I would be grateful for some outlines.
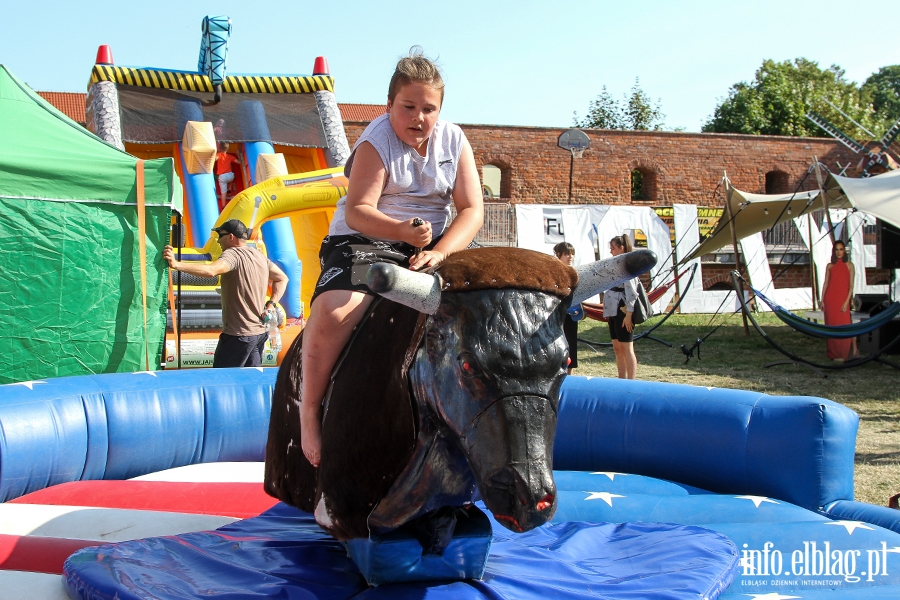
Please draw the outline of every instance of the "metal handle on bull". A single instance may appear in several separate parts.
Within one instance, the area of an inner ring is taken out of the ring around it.
[[[424,220],[418,217],[417,217],[412,220],[412,225],[414,228],[419,226],[424,225]],[[421,252],[423,248],[419,247],[416,247],[415,251],[415,255]]]
[[[406,269],[387,263],[373,263],[367,271],[367,285],[374,292],[386,298],[427,314],[434,314],[440,305],[441,295],[441,279],[436,275],[430,275]]]
[[[645,249],[639,249],[614,257],[574,267],[579,276],[578,284],[573,292],[572,305],[583,302],[594,295],[607,290],[639,275],[649,270],[656,265],[657,257],[652,251]]]

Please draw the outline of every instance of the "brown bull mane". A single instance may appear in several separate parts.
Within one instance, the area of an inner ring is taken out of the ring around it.
[[[497,247],[493,248],[477,248],[450,255],[436,270],[442,280],[442,292],[461,292],[494,289],[518,289],[538,291],[563,298],[571,294],[577,284],[578,276],[574,270],[553,257],[539,252],[516,248]]]

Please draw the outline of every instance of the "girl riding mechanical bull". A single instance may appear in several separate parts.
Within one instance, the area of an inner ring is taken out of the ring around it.
[[[495,518],[513,531],[526,531],[550,520],[558,503],[552,473],[552,449],[561,387],[570,354],[561,328],[569,306],[648,270],[657,259],[647,250],[573,268],[542,253],[516,248],[480,248],[464,251],[482,224],[483,210],[473,152],[458,127],[438,121],[443,85],[435,65],[416,52],[399,62],[389,90],[388,114],[374,121],[361,136],[345,168],[351,175],[347,198],[340,203],[321,251],[322,269],[309,322],[285,356],[274,389],[266,455],[265,491],[289,504],[315,513],[316,521],[339,540],[364,538],[414,524],[425,552],[440,554],[450,538],[457,515],[472,512],[476,489]],[[450,202],[459,215],[448,227]]]
[[[350,178],[347,196],[340,200],[320,252],[322,271],[311,302],[311,314],[303,333],[301,430],[303,453],[313,466],[319,465],[321,449],[321,404],[338,356],[374,298],[366,284],[366,271],[371,264],[382,261],[417,270],[438,266],[448,255],[468,247],[483,223],[482,191],[471,146],[458,126],[438,119],[444,96],[444,83],[437,67],[416,46],[397,65],[389,85],[386,114],[372,121],[357,141],[344,169]],[[450,202],[458,213],[450,226]]]

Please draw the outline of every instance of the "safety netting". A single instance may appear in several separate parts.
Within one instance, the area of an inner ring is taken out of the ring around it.
[[[185,121],[208,121],[214,124],[217,141],[232,142],[267,142],[288,146],[324,148],[328,146],[314,95],[310,93],[300,94],[225,93],[219,103],[214,102],[212,93],[136,86],[118,84],[123,140],[130,143],[171,143],[180,142],[184,134]]]

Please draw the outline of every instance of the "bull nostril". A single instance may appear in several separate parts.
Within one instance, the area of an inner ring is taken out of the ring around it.
[[[549,508],[552,504],[553,498],[553,494],[548,494],[536,504],[537,511],[543,511]]]

